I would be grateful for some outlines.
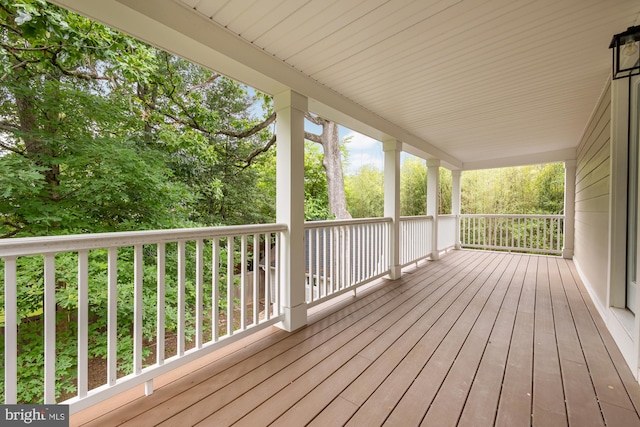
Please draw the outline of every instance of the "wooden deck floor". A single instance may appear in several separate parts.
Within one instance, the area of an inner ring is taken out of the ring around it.
[[[312,314],[309,326],[290,334],[273,328],[236,344],[156,381],[161,385],[150,397],[141,397],[139,388],[72,416],[70,425],[187,426],[261,425],[295,426],[302,425],[325,426],[455,426],[640,426],[640,389],[590,301],[571,262],[558,258],[455,250],[436,262],[428,262],[395,282],[383,281]]]

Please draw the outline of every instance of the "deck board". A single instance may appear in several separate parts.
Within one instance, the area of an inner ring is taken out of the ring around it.
[[[535,304],[536,268],[536,258],[528,257],[519,301],[505,370],[503,383],[497,410],[496,425],[507,427],[519,425],[530,425],[531,421],[533,354],[534,312]]]
[[[554,425],[566,425],[567,421],[564,392],[563,388],[554,320],[554,313],[551,300],[550,280],[546,258],[537,257],[537,271],[534,331],[534,355],[533,378],[533,412],[532,416],[533,426],[544,427]]]
[[[434,389],[440,385],[446,373],[446,364],[451,362],[475,319],[476,312],[468,307],[482,289],[482,285],[500,260],[493,254],[489,264],[484,264],[481,273],[475,277],[468,275],[464,279],[452,284],[464,290],[448,309],[431,333],[424,336],[417,345],[410,350],[408,354],[377,390],[365,402],[347,424],[352,426],[371,425],[380,425],[389,417],[389,422],[404,425],[417,425],[421,421],[423,414],[434,395]],[[477,299],[473,306],[476,310],[480,302]],[[422,386],[429,388],[422,391]]]
[[[514,257],[518,262],[503,304],[497,318],[490,336],[472,385],[459,421],[460,425],[473,425],[478,427],[494,425],[496,414],[509,348],[511,342],[517,308],[521,293],[528,260],[527,257]]]
[[[352,297],[344,297],[311,313],[309,325],[291,334],[273,329],[247,338],[157,380],[159,386],[152,396],[144,397],[136,389],[72,416],[70,425],[105,426],[189,425],[288,426],[394,425],[483,426],[501,425],[639,426],[640,390],[578,278],[572,262],[560,258],[474,251],[452,251],[438,261],[423,263],[397,281],[380,280]]]
[[[464,407],[474,378],[479,368],[480,363],[487,347],[491,333],[495,325],[498,314],[504,303],[508,289],[518,264],[518,258],[514,257],[510,260],[507,267],[500,276],[493,291],[454,362],[445,380],[440,388],[421,425],[427,426],[438,425],[456,425]]]
[[[601,410],[596,397],[595,392],[575,326],[566,293],[564,287],[558,286],[551,286],[551,293],[555,326],[557,337],[557,343],[562,375],[562,382],[564,387],[568,422],[569,426],[604,426],[604,421],[601,416]],[[560,267],[557,259],[547,259],[549,267],[549,276],[551,283],[561,283]]]

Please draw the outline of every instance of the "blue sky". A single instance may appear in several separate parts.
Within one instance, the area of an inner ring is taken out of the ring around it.
[[[349,141],[346,145],[349,155],[349,163],[345,168],[345,173],[350,175],[354,173],[363,166],[368,164],[373,166],[382,171],[384,164],[384,155],[381,142],[345,128],[341,128],[341,139],[349,138]]]

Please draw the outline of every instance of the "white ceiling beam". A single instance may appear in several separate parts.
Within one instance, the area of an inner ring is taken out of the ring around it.
[[[473,170],[499,168],[505,167],[522,166],[560,162],[576,159],[576,149],[573,148],[530,154],[520,156],[500,158],[470,162],[465,162],[461,170]]]

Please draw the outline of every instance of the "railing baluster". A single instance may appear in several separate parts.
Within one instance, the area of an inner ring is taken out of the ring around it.
[[[258,234],[253,234],[253,254],[252,258],[253,272],[253,295],[252,299],[253,309],[253,324],[258,326],[259,320],[259,313],[260,309],[259,296],[259,245],[260,239]]]
[[[517,229],[518,231],[517,246],[520,247],[521,247],[521,240],[522,232],[521,223],[521,219],[519,216],[518,221]]]
[[[196,334],[195,338],[196,342],[195,345],[198,349],[202,348],[203,340],[203,308],[204,304],[203,297],[203,283],[204,267],[203,263],[204,259],[204,242],[201,238],[196,241],[196,284],[196,303],[195,312]]]
[[[136,375],[140,374],[142,370],[142,356],[143,344],[142,340],[143,334],[143,253],[143,245],[135,245],[134,248],[134,334],[133,365],[133,373]]]
[[[156,323],[156,363],[160,365],[164,364],[165,356],[165,318],[166,314],[165,310],[166,280],[166,248],[165,243],[157,243],[157,292]]]
[[[55,404],[55,393],[56,347],[56,290],[55,267],[55,254],[47,254],[44,258],[44,362],[44,404]]]
[[[320,230],[316,228],[313,232],[315,235],[315,251],[316,275],[316,279],[313,284],[314,285],[312,289],[316,290],[315,300],[321,297],[320,289],[321,287],[321,259],[324,258],[324,252],[321,252],[320,251]],[[323,254],[321,257],[321,253]]]
[[[219,293],[220,257],[219,259],[220,243],[219,238],[215,237],[212,241],[212,308],[212,317],[211,321],[212,333],[212,341],[217,342],[219,338]]]
[[[227,335],[231,336],[233,333],[233,322],[234,300],[233,295],[235,282],[234,247],[234,236],[229,236],[227,240],[227,251],[228,249],[227,258]]]
[[[274,289],[275,296],[273,308],[274,308],[274,315],[278,317],[281,313],[280,306],[281,291],[280,293],[280,275],[281,273],[280,248],[283,235],[283,231],[275,234],[276,238],[276,243],[275,254],[276,252],[275,261],[276,271]]]
[[[17,404],[17,339],[18,335],[17,326],[17,264],[16,257],[6,257],[4,267],[4,286],[5,290],[4,299],[5,328],[4,339],[5,346],[4,365],[5,369],[4,376],[4,404]]]
[[[247,276],[247,271],[246,267],[247,263],[247,236],[242,234],[241,239],[241,255],[240,278],[240,303],[241,307],[240,314],[240,329],[245,331],[247,324],[247,305],[246,296]]]
[[[108,339],[107,344],[107,384],[111,386],[115,384],[117,379],[117,334],[118,330],[117,323],[117,302],[118,298],[117,285],[118,276],[117,274],[118,252],[117,247],[110,247],[108,250],[108,298],[107,335]]]
[[[78,334],[77,383],[77,395],[81,398],[86,396],[88,391],[88,327],[89,323],[88,306],[88,250],[80,250],[78,253],[78,310]]]
[[[177,352],[178,356],[183,356],[185,351],[186,320],[185,317],[186,278],[186,241],[178,241],[178,285],[177,330]]]
[[[313,301],[314,299],[313,287],[314,267],[314,256],[313,247],[314,249],[313,241],[314,237],[312,231],[308,230],[305,234],[306,239],[305,243],[305,247],[306,255],[305,260],[306,278],[305,289],[306,297],[307,301]]]
[[[265,318],[268,320],[271,316],[271,285],[271,238],[272,236],[270,232],[265,235],[265,249],[264,266],[265,272],[265,288],[264,292],[265,296]]]
[[[328,232],[330,232],[330,228],[323,228],[322,232],[323,240],[323,252],[325,255],[323,258],[323,270],[322,291],[321,296],[323,297],[327,296],[327,283],[329,279],[329,272],[328,270],[331,258],[331,254],[329,253],[328,240]]]
[[[348,270],[349,267],[347,263],[346,251],[346,243],[347,239],[345,227],[340,227],[340,248],[339,255],[341,262],[341,274],[340,287],[337,289],[343,289],[346,285]]]

